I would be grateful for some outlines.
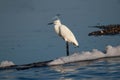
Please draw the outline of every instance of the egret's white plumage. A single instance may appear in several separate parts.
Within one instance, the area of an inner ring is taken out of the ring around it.
[[[55,32],[67,42],[72,43],[76,46],[80,46],[79,45],[74,35],[69,28],[62,24],[61,25],[61,21],[58,19],[54,21],[54,23],[55,27],[54,25]]]
[[[74,35],[69,28],[62,24],[61,25],[61,21],[58,19],[53,22],[48,24],[54,24],[54,28],[56,33],[66,41],[66,45],[67,57],[69,54],[69,47],[68,43],[72,43],[76,46],[78,47],[79,45]]]

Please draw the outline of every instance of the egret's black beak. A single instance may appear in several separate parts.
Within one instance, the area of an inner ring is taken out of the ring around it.
[[[52,22],[50,23],[48,23],[48,25],[52,25],[54,23]]]

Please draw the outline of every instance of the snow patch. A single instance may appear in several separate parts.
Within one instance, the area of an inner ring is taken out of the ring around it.
[[[113,47],[109,45],[106,47],[106,51],[105,52],[107,53],[103,53],[103,52],[96,49],[94,49],[90,52],[91,51],[84,51],[80,53],[75,53],[69,56],[61,57],[47,64],[50,65],[56,65],[68,63],[73,62],[79,61],[92,60],[101,58],[110,57],[120,56],[120,46],[114,47]]]
[[[3,61],[0,63],[0,67],[4,67],[16,65],[11,61],[9,61],[5,60],[7,61]]]

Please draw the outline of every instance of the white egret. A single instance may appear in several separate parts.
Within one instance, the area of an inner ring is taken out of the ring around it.
[[[68,57],[69,55],[69,43],[71,43],[75,45],[77,48],[79,45],[74,35],[70,29],[66,26],[62,24],[61,23],[60,19],[58,17],[57,20],[53,21],[52,23],[48,23],[48,25],[53,24],[54,24],[54,28],[56,33],[65,40],[66,44],[66,53]]]

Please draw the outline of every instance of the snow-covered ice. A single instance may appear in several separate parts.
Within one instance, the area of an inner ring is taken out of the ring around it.
[[[93,60],[101,58],[110,57],[120,56],[120,46],[114,47],[113,47],[109,45],[108,45],[105,50],[106,50],[105,53],[96,49],[94,49],[90,52],[91,51],[84,51],[80,53],[75,53],[69,56],[61,57],[52,61],[53,62],[48,63],[48,65],[56,65],[68,63],[72,62],[81,61],[89,60]]]

